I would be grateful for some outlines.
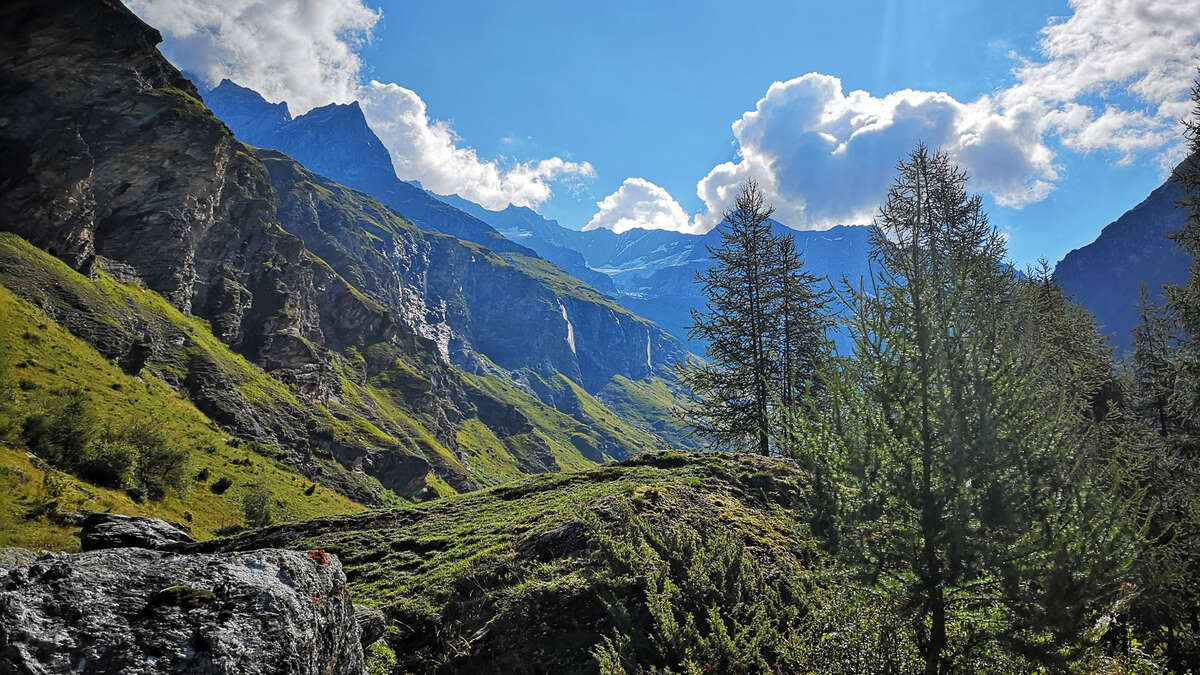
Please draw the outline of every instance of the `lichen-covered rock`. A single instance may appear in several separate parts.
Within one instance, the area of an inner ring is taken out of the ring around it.
[[[134,675],[155,673],[322,674],[336,675],[365,672],[360,632],[340,561],[322,551],[258,550],[240,554],[187,555],[133,548],[124,548],[73,554],[56,554],[0,574],[0,673],[120,673]]]
[[[34,562],[39,555],[27,549],[18,547],[0,547],[0,572],[7,569],[24,565]]]
[[[155,518],[128,516],[112,513],[93,513],[84,520],[80,534],[81,548],[85,551],[124,547],[136,547],[159,550],[168,548],[174,544],[192,542],[193,538],[181,529],[163,520]]]

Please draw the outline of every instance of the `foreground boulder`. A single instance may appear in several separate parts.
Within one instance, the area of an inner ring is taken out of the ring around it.
[[[148,673],[345,674],[365,672],[360,634],[340,561],[322,551],[259,550],[238,554],[178,554],[134,548],[121,548],[75,554],[55,554],[0,573],[0,673]]]
[[[193,538],[177,527],[163,520],[156,518],[129,516],[112,513],[93,513],[84,520],[80,534],[81,550],[86,551],[125,547],[134,547],[161,550],[176,544],[193,542]]]

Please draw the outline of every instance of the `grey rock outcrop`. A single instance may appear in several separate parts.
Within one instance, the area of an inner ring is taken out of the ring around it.
[[[179,528],[163,520],[156,518],[130,516],[112,513],[93,513],[83,521],[80,536],[82,551],[89,551],[125,547],[137,547],[158,550],[166,549],[175,544],[193,542],[192,537]]]
[[[360,632],[340,561],[322,551],[258,550],[240,554],[186,555],[132,548],[124,548],[73,554],[56,554],[0,574],[0,673],[123,673],[133,675],[154,673],[323,674],[338,675],[365,672]]]
[[[17,567],[31,563],[37,559],[38,555],[32,551],[24,548],[16,547],[0,547],[0,572],[10,568]]]

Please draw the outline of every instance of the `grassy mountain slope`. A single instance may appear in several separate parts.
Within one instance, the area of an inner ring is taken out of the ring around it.
[[[9,401],[0,413],[0,479],[0,546],[16,545],[36,549],[77,549],[78,543],[72,521],[62,516],[78,509],[154,516],[189,525],[195,537],[208,538],[222,528],[244,524],[243,500],[248,491],[258,487],[268,493],[275,520],[299,520],[327,514],[360,511],[364,507],[295,473],[271,449],[231,437],[164,381],[152,375],[133,376],[55,323],[47,314],[0,285],[0,396]],[[51,408],[71,389],[82,390],[101,423],[110,427],[131,419],[152,420],[172,444],[188,450],[185,489],[168,492],[164,499],[136,501],[123,491],[101,487],[48,467],[42,460],[26,454],[19,439],[20,414]],[[225,478],[232,486],[218,494],[212,487]],[[4,234],[3,245],[7,250],[15,244]]]
[[[597,397],[606,407],[634,425],[652,432],[676,447],[703,448],[703,440],[691,435],[685,423],[676,413],[682,394],[677,391],[679,384],[661,377],[633,380],[620,376],[615,376]]]
[[[751,456],[667,452],[574,473],[529,477],[503,486],[402,509],[271,528],[197,547],[202,550],[239,550],[268,545],[327,550],[341,556],[355,601],[382,608],[390,624],[384,641],[401,672],[596,672],[591,651],[622,624],[635,632],[660,630],[648,612],[647,574],[665,573],[687,588],[681,573],[716,584],[708,592],[710,601],[744,581],[799,578],[816,555],[806,528],[795,522],[807,512],[801,495],[808,479],[791,465]],[[693,569],[638,568],[641,562],[672,560],[676,546]],[[723,534],[698,543],[690,534],[715,525]],[[714,567],[742,575],[744,579],[709,577]],[[731,603],[725,610],[733,618],[740,610]],[[680,601],[679,611],[701,610]],[[717,540],[723,548],[706,548]]]
[[[306,171],[285,155],[247,148],[201,104],[192,85],[155,49],[162,36],[117,3],[75,2],[53,8],[23,0],[2,10],[13,38],[0,47],[3,116],[13,122],[0,130],[0,141],[11,150],[0,212],[0,283],[132,376],[144,372],[183,394],[226,433],[255,442],[298,472],[365,505],[383,505],[392,493],[411,497],[474,489],[480,485],[469,464],[473,452],[458,448],[460,435],[492,457],[488,482],[511,477],[514,465],[523,473],[590,464],[560,424],[541,429],[513,404],[495,398],[456,371],[449,354],[490,353],[504,369],[535,367],[547,376],[562,372],[583,383],[584,366],[648,370],[670,350],[669,340],[656,341],[646,324],[619,317],[612,308],[555,290],[480,245],[420,231],[378,202]],[[611,458],[644,451],[646,435],[614,427],[612,435],[600,430],[590,444]]]

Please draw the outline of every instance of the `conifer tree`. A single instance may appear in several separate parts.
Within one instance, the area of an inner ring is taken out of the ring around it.
[[[855,359],[839,361],[826,377],[833,390],[821,417],[800,431],[797,451],[804,461],[852,486],[842,497],[838,518],[845,522],[842,551],[861,568],[866,582],[894,598],[906,610],[927,674],[968,668],[986,652],[1037,653],[1049,658],[1077,641],[1088,620],[1114,599],[1134,549],[1117,488],[1121,475],[1104,469],[1114,463],[1096,453],[1116,446],[1093,410],[1107,368],[1103,343],[1086,313],[1065,310],[1069,305],[1048,278],[1023,281],[1004,263],[1004,239],[989,226],[978,197],[966,194],[966,175],[947,158],[920,145],[897,168],[897,176],[878,215],[872,239],[874,272],[867,286],[846,289]]]
[[[1188,155],[1171,177],[1184,187],[1185,195],[1178,204],[1188,214],[1182,229],[1171,237],[1194,259],[1184,286],[1167,288],[1167,317],[1145,315],[1135,332],[1135,351],[1132,369],[1139,400],[1145,403],[1140,410],[1147,424],[1158,431],[1156,440],[1145,443],[1144,452],[1150,459],[1152,471],[1147,479],[1153,498],[1152,543],[1146,552],[1145,588],[1134,607],[1134,618],[1139,622],[1142,636],[1163,646],[1170,668],[1182,672],[1200,670],[1200,559],[1200,78],[1192,87],[1193,112],[1183,123]],[[1168,365],[1163,368],[1163,333],[1169,333]],[[1165,407],[1159,401],[1164,392],[1168,395]]]
[[[706,341],[706,364],[686,364],[679,373],[695,399],[685,414],[694,428],[720,445],[734,448],[749,447],[764,455],[769,454],[771,392],[769,384],[778,378],[777,364],[770,353],[771,339],[770,325],[775,319],[779,296],[772,284],[775,241],[768,221],[773,212],[756,184],[752,180],[744,185],[735,200],[734,208],[726,212],[719,230],[723,242],[719,248],[708,247],[714,265],[697,275],[708,305],[702,310],[693,308],[689,337]]]
[[[689,424],[698,432],[724,447],[748,448],[766,456],[784,437],[778,411],[790,408],[802,392],[812,388],[815,369],[828,350],[826,294],[817,289],[821,281],[805,271],[792,237],[773,234],[769,219],[773,212],[754,181],[746,182],[720,226],[721,246],[708,248],[714,265],[697,276],[706,298],[706,308],[693,310],[689,336],[706,341],[706,362],[682,365],[680,375],[693,394],[692,405],[684,411]]]
[[[775,349],[780,362],[777,401],[784,411],[795,411],[804,396],[819,395],[822,386],[817,374],[831,350],[827,334],[831,324],[828,308],[829,292],[819,288],[823,281],[804,270],[801,257],[791,236],[782,236],[777,239],[775,255],[775,271],[780,298],[777,325],[778,344]],[[781,434],[783,443],[792,442],[789,427],[785,420]]]
[[[1173,332],[1169,318],[1149,297],[1148,290],[1143,282],[1141,286],[1138,306],[1139,322],[1132,332],[1132,354],[1129,366],[1133,381],[1134,409],[1155,428],[1159,435],[1165,437],[1178,426],[1168,405],[1173,386],[1173,377],[1171,359]]]

